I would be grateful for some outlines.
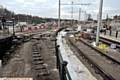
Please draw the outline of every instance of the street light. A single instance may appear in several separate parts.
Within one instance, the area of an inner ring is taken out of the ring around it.
[[[79,26],[80,24],[80,20],[81,12],[81,8],[79,8]]]
[[[59,0],[59,7],[58,18],[58,28],[60,28],[60,7],[61,1]]]
[[[86,18],[86,10],[84,13],[84,24],[85,26]]]
[[[71,2],[72,9],[71,14],[71,27],[73,27],[73,3],[75,2]]]
[[[79,25],[80,25],[81,13],[84,12],[84,25],[85,23],[85,17],[86,11],[82,11],[80,7],[79,10]]]
[[[13,37],[15,37],[14,25],[14,17],[12,13],[12,17],[13,25]]]

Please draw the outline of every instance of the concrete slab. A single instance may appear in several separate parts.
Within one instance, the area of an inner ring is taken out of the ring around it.
[[[67,67],[72,79],[73,80],[97,80],[89,71],[82,63],[74,54],[71,50],[70,47],[66,44],[66,40],[61,38],[63,37],[61,36],[63,36],[67,33],[63,32],[60,32],[57,38],[58,39],[57,42],[60,46],[61,56],[62,54],[63,60],[64,60],[68,62],[68,63]]]

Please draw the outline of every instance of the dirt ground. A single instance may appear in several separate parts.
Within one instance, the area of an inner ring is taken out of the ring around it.
[[[3,69],[3,76],[6,77],[33,77],[31,75],[32,71],[31,73],[31,68],[32,62],[31,64],[32,60],[32,55],[31,57],[32,53],[32,52],[30,48],[31,48],[31,42],[28,42],[26,43],[22,45],[21,45],[19,49],[15,51],[15,56],[14,54],[13,58],[10,59],[9,63],[4,66]]]
[[[49,38],[45,39],[47,40],[36,40],[36,44],[37,42],[36,46],[38,47],[39,51],[40,54],[43,59],[44,64],[43,62],[42,66],[43,65],[47,68],[38,70],[35,69],[36,65],[34,63],[33,57],[32,46],[32,41],[27,42],[21,45],[18,50],[15,51],[14,55],[10,60],[3,68],[3,76],[6,77],[22,77],[33,78],[35,80],[60,80],[59,75],[59,73],[57,69],[56,68],[56,60],[54,46],[54,41],[50,41],[52,40]],[[44,71],[47,70],[49,71],[49,74],[48,75],[38,76],[36,75],[39,74],[42,72],[40,71]],[[37,65],[39,67],[42,65]]]

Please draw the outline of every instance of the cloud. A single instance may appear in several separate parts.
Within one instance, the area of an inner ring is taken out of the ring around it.
[[[54,17],[58,18],[58,0],[0,0],[3,6],[4,7],[10,10],[15,12],[16,13],[28,14],[41,16],[42,17]],[[88,6],[74,5],[73,8],[74,12],[73,16],[74,14],[74,19],[78,19],[79,9],[80,7],[82,11],[84,11],[86,11],[86,13],[91,14],[92,17],[96,19],[96,17],[98,13],[100,0],[61,0],[61,4],[63,3],[67,4],[71,4],[72,1],[74,1],[74,4],[90,3],[92,3],[92,5]],[[109,3],[108,0],[104,0],[103,3],[103,15],[104,19],[107,14],[110,16],[113,16],[117,14],[120,14],[120,7],[118,7],[120,2],[120,0],[109,0]],[[61,5],[61,18],[69,18],[70,20],[71,12],[71,5]],[[85,14],[82,12],[81,14],[81,18],[84,19],[83,15]]]
[[[46,2],[46,0],[35,0],[35,2]]]
[[[17,2],[24,3],[24,0],[16,0]]]

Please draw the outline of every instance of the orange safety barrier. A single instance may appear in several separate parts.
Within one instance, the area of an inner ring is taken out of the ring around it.
[[[54,28],[57,28],[59,26],[57,24],[53,24]]]
[[[108,30],[112,27],[108,25],[107,28]]]
[[[82,38],[86,39],[88,37],[84,34],[83,34]]]
[[[32,30],[32,27],[28,27],[28,30]]]
[[[43,28],[43,26],[40,27]]]
[[[39,26],[39,29],[41,29],[41,26]]]
[[[37,30],[37,26],[34,26],[34,29]]]
[[[43,28],[46,28],[46,26],[43,26]]]
[[[39,28],[46,28],[46,26],[39,26]]]

